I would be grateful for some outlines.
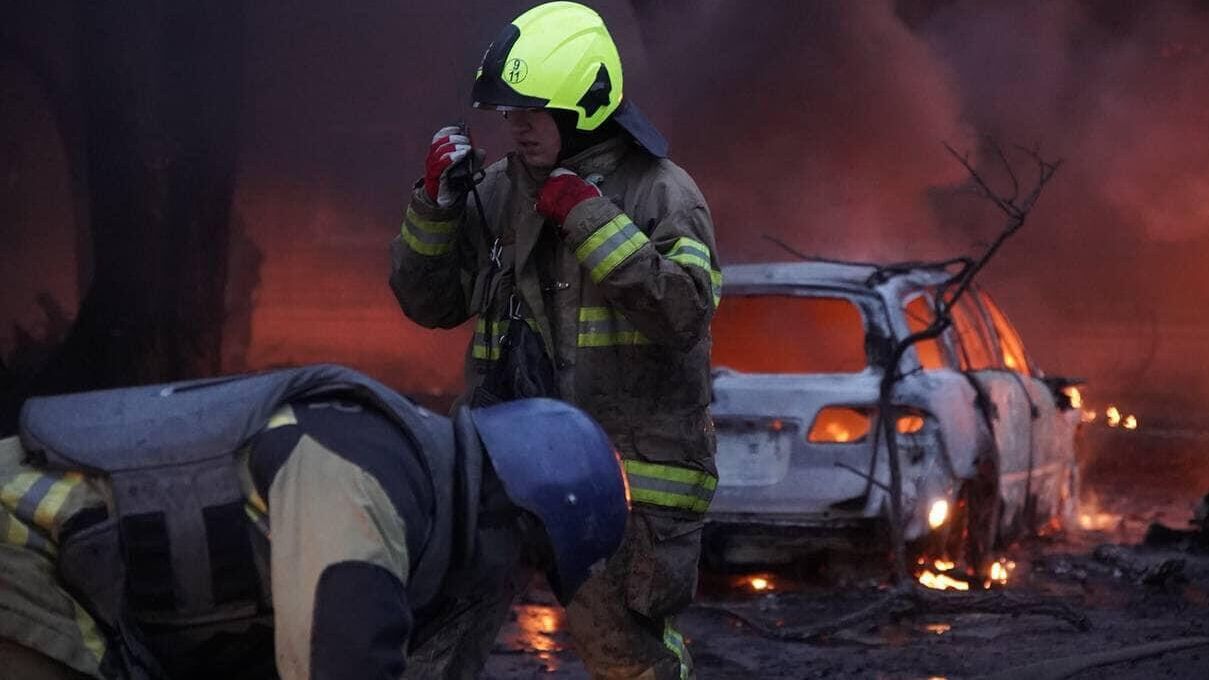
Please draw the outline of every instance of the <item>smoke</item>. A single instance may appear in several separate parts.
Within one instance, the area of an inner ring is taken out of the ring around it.
[[[761,235],[775,235],[805,252],[832,257],[897,260],[976,254],[997,234],[1003,221],[988,203],[962,192],[966,172],[943,150],[942,141],[964,150],[986,171],[994,168],[981,146],[982,135],[1039,149],[1045,157],[1066,159],[1022,231],[1010,241],[982,279],[1019,327],[1037,363],[1053,372],[1089,378],[1091,401],[1122,393],[1184,409],[1209,394],[1209,368],[1199,368],[1209,337],[1201,291],[1209,282],[1209,167],[1209,16],[1192,3],[1117,3],[1070,0],[976,3],[927,0],[832,2],[710,0],[594,1],[622,50],[626,90],[672,141],[672,155],[700,184],[714,213],[723,263],[790,258]],[[237,205],[264,260],[247,353],[248,364],[328,358],[355,364],[408,389],[444,389],[455,385],[467,333],[423,330],[404,320],[386,286],[386,249],[433,130],[462,116],[493,160],[509,150],[495,115],[467,109],[471,74],[488,42],[531,2],[399,3],[378,0],[338,14],[322,3],[258,3],[249,12],[247,110]],[[1130,402],[1146,424],[1154,415]],[[1027,183],[1028,164],[1015,157]]]
[[[979,167],[1010,188],[981,142],[984,135],[1066,161],[1023,228],[982,278],[1016,322],[1036,359],[1052,371],[1090,378],[1092,396],[1140,399],[1154,406],[1145,418],[1187,418],[1189,407],[1209,394],[1209,369],[1200,367],[1209,326],[1201,317],[1208,274],[1201,265],[1209,251],[1209,92],[1209,14],[1195,3],[1053,2],[961,3],[942,0],[856,3],[711,2],[694,17],[687,1],[640,13],[648,50],[641,77],[662,88],[639,92],[673,140],[673,154],[701,183],[718,222],[720,250],[725,261],[787,259],[788,255],[760,237],[772,233],[806,252],[822,256],[898,260],[980,253],[1004,223],[988,202],[959,191],[967,177],[940,143],[968,150]],[[1035,173],[1023,154],[1012,157],[1025,185]]]
[[[894,16],[888,3],[735,3],[716,3],[705,25],[685,26],[680,11],[651,18],[662,25],[647,29],[655,38],[644,77],[675,93],[653,104],[672,139],[674,156],[694,173],[706,194],[718,222],[720,246],[729,261],[785,256],[758,236],[765,233],[779,236],[808,252],[836,257],[881,258],[919,254],[906,252],[936,229],[924,188],[961,179],[960,169],[945,156],[939,141],[966,136],[952,72],[927,45]]]

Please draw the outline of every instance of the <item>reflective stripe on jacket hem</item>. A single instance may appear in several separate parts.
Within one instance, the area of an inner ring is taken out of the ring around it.
[[[506,334],[510,325],[510,319],[503,319],[489,322],[480,317],[476,322],[472,348],[472,358],[489,361],[498,361],[501,356],[503,338]],[[535,318],[526,318],[525,321],[533,331],[540,334],[540,329]]]
[[[678,466],[658,464],[628,459],[623,461],[633,502],[703,513],[707,510],[717,485],[717,477],[707,472]]]
[[[607,307],[581,307],[578,316],[577,347],[604,347],[609,346],[650,344],[649,339],[634,327],[622,314]]]

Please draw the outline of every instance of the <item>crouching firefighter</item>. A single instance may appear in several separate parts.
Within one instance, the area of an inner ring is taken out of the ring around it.
[[[524,565],[544,567],[552,589],[564,604],[621,542],[627,518],[627,491],[617,456],[600,427],[580,410],[553,400],[520,400],[481,410],[460,409],[451,420],[428,412],[359,372],[330,364],[253,375],[32,399],[22,409],[19,436],[0,441],[0,675],[27,680],[58,678],[186,679],[211,678],[468,678],[478,675],[517,588],[529,580]]]

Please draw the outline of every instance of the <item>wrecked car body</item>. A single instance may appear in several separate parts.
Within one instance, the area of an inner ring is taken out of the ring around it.
[[[953,275],[942,266],[881,266],[827,261],[732,266],[724,270],[724,299],[714,320],[712,412],[717,430],[719,485],[707,518],[706,557],[726,565],[786,562],[802,552],[834,547],[884,551],[889,497],[888,446],[881,440],[877,409],[879,382],[893,343],[929,325],[935,308],[933,298]],[[981,540],[983,549],[1023,528],[1073,513],[1078,481],[1074,444],[1081,417],[1069,382],[1046,378],[1027,356],[1018,335],[988,294],[974,288],[953,308],[953,325],[938,338],[916,344],[904,354],[893,396],[900,464],[903,472],[903,526],[908,542],[934,538],[944,545]]]

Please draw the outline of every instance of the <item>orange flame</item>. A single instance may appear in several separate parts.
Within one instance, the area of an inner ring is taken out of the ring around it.
[[[954,590],[965,591],[969,590],[969,583],[950,577],[943,573],[938,574],[928,570],[924,570],[918,577],[919,583],[929,588],[939,590]]]
[[[989,580],[984,585],[989,588],[991,584],[1007,585],[1011,572],[1016,568],[1016,563],[1001,557],[999,560],[991,564],[989,576]]]

